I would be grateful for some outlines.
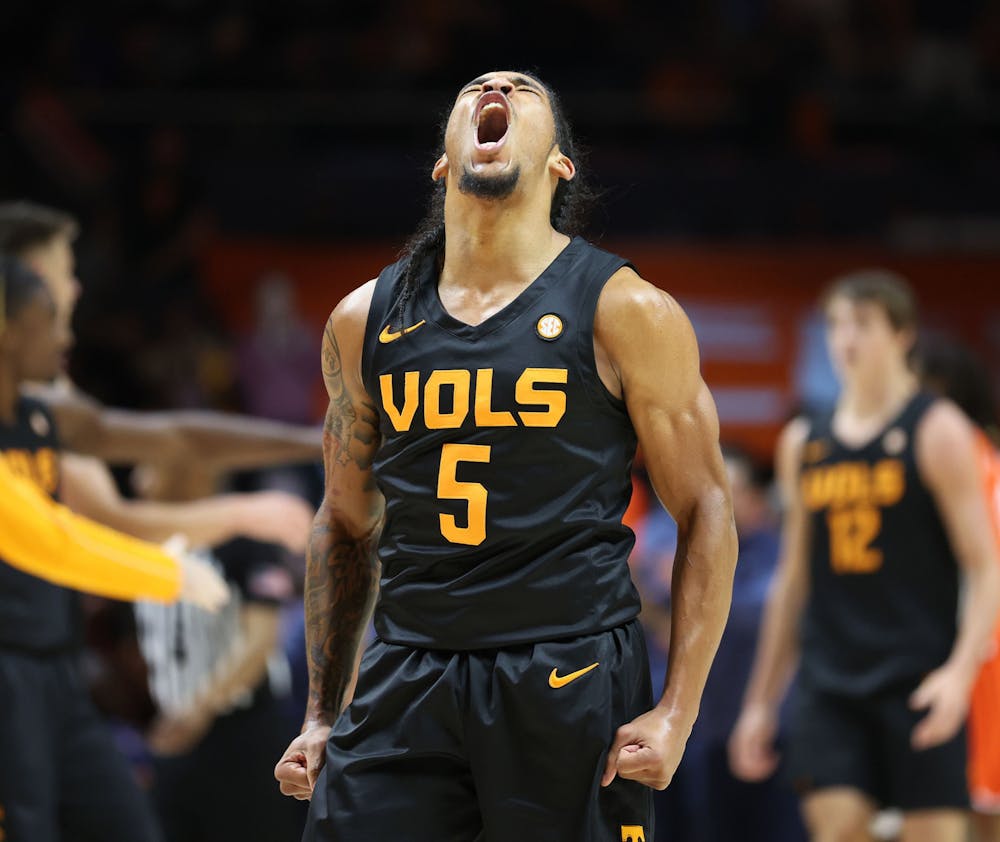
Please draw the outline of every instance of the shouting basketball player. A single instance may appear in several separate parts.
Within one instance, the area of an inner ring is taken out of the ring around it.
[[[574,237],[579,197],[573,140],[552,89],[525,73],[490,72],[460,89],[431,175],[437,184],[430,214],[404,258],[343,300],[330,316],[323,344],[324,373],[331,400],[325,430],[326,492],[310,545],[306,600],[312,693],[303,730],[275,769],[284,793],[312,800],[305,840],[651,840],[651,788],[666,788],[680,760],[729,608],[737,544],[714,403],[700,375],[696,342],[689,322],[674,300],[643,280],[627,262]],[[630,496],[630,467],[638,439],[657,493],[679,523],[670,667],[662,695],[654,705],[635,589],[626,566],[634,535],[620,522]],[[354,656],[380,584],[375,643],[366,651],[351,702]]]

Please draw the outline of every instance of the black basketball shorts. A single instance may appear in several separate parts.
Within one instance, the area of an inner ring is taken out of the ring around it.
[[[0,838],[10,842],[65,842],[69,840],[99,840],[103,842],[157,842],[162,838],[151,808],[137,784],[126,761],[115,748],[110,733],[91,703],[74,654],[46,656],[0,650]]]
[[[910,744],[912,731],[927,712],[910,710],[909,697],[916,685],[903,687],[862,698],[846,696],[815,688],[800,681],[792,706],[792,720],[789,736],[789,776],[801,794],[832,787],[850,787],[865,793],[878,805],[906,810],[968,809],[969,798],[966,780],[966,733],[964,728],[951,740],[934,748],[917,751]]]
[[[355,699],[331,730],[325,765],[314,791],[303,842],[588,842],[653,842],[652,791],[641,784],[617,778],[607,789],[599,784],[616,729],[653,707],[645,642],[637,620],[624,626],[590,636],[491,650],[455,652],[410,648],[377,641],[365,652]]]

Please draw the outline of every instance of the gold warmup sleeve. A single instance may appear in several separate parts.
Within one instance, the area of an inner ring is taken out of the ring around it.
[[[32,481],[14,473],[4,458],[0,455],[0,558],[17,569],[59,585],[106,597],[125,600],[146,599],[168,602],[178,599],[181,585],[181,570],[178,562],[158,546],[126,535],[75,514],[49,497]]]

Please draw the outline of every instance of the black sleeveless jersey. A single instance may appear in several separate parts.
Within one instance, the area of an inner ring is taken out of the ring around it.
[[[919,393],[881,434],[862,448],[847,448],[832,434],[832,414],[815,421],[804,449],[800,489],[810,522],[810,548],[811,590],[803,627],[802,669],[806,679],[819,688],[845,694],[861,696],[916,682],[946,661],[954,643],[957,626],[959,570],[934,499],[920,478],[915,455],[915,434],[921,419],[935,398]]]
[[[42,653],[66,650],[77,645],[79,624],[78,597],[74,592],[18,570],[5,563],[0,556],[0,648],[12,648]],[[16,422],[12,425],[0,424],[0,450],[13,471],[32,480],[51,496],[55,496],[59,485],[58,442],[54,421],[45,405],[33,399],[23,397],[18,401]]]
[[[515,301],[475,327],[451,318],[438,298],[436,273],[428,266],[407,309],[407,325],[397,325],[396,307],[402,263],[391,264],[379,275],[368,319],[362,365],[364,383],[378,411],[382,439],[372,469],[386,502],[386,520],[379,548],[383,576],[375,620],[377,634],[386,641],[410,646],[459,650],[496,647],[588,634],[628,622],[641,608],[626,565],[635,537],[621,521],[631,495],[630,471],[637,441],[623,402],[614,398],[599,379],[594,356],[593,325],[597,301],[605,282],[627,262],[575,238]]]

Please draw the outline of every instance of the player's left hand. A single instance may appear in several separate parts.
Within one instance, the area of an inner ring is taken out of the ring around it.
[[[601,785],[608,786],[618,774],[623,778],[637,781],[654,789],[663,790],[669,785],[682,757],[690,731],[690,727],[684,727],[678,721],[677,715],[659,708],[655,708],[619,728],[609,751]]]
[[[911,709],[929,711],[916,726],[911,735],[911,744],[915,750],[925,750],[947,742],[957,734],[967,716],[973,677],[960,668],[946,664],[927,675],[911,696],[909,702]]]
[[[158,718],[147,735],[147,743],[154,753],[161,756],[173,756],[187,753],[199,743],[212,725],[214,718],[211,714],[198,708],[194,708],[184,713]]]

